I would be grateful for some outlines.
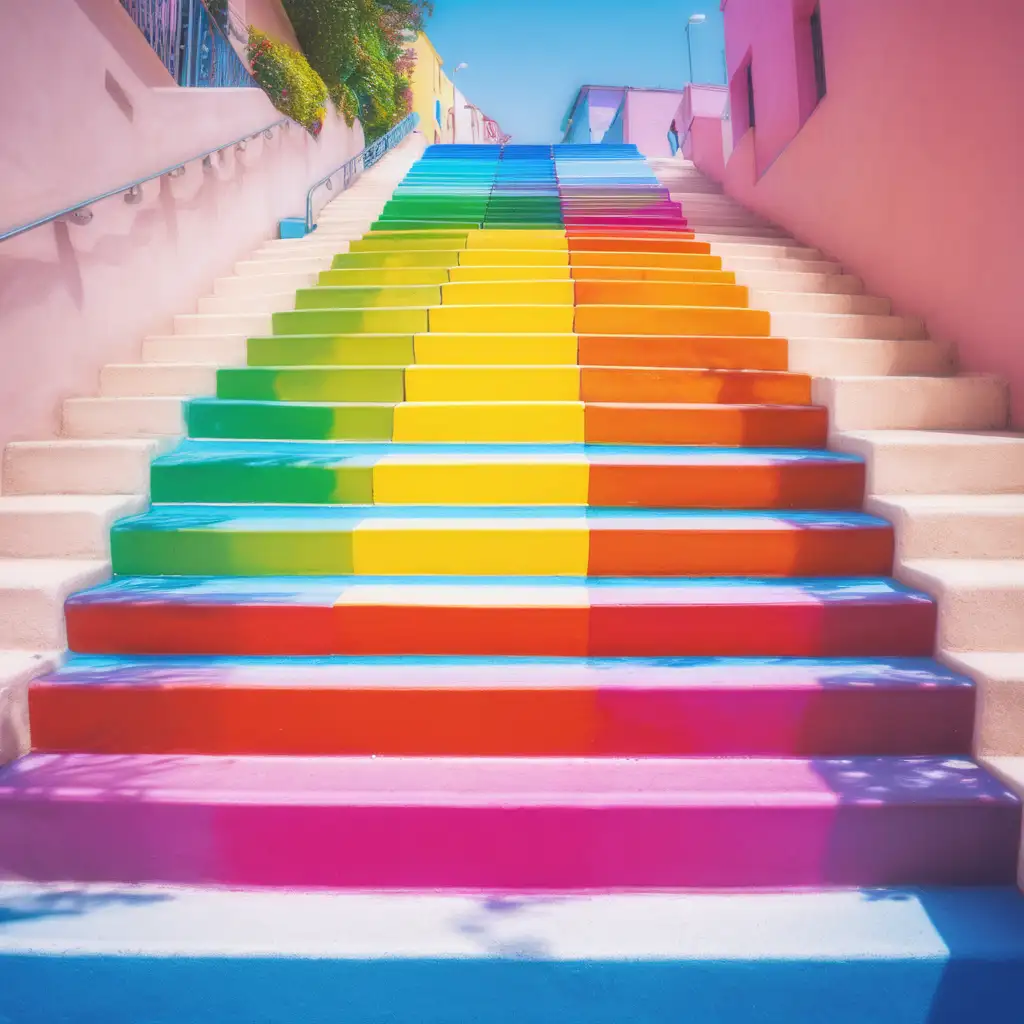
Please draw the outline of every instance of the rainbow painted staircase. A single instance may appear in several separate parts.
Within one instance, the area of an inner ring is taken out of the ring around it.
[[[273,335],[248,339],[248,366],[219,370],[216,396],[190,402],[187,440],[152,464],[152,509],[113,528],[114,579],[67,602],[70,660],[30,691],[34,752],[0,772],[0,921],[0,1020],[13,1022],[379,1024],[614,1024],[934,1024],[1024,1020],[1024,907],[1014,885],[1022,813],[1016,796],[970,759],[974,685],[933,660],[935,603],[891,579],[893,529],[862,510],[864,461],[826,450],[827,411],[811,404],[809,377],[787,371],[787,344],[700,240],[633,147],[432,147],[412,169],[370,232],[273,320]]]

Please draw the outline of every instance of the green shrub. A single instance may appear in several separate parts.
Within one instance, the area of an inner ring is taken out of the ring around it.
[[[326,114],[328,91],[323,81],[304,56],[284,43],[272,40],[261,32],[250,26],[247,55],[254,78],[267,93],[277,109],[305,127],[316,138],[321,132]]]
[[[431,10],[428,0],[284,0],[284,5],[311,65],[321,76],[335,105],[350,124],[359,116],[368,140],[384,134],[409,112],[409,81],[407,76],[412,63],[402,35],[422,29],[424,16]]]

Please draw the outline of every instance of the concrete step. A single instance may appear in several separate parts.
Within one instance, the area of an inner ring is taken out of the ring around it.
[[[953,372],[953,350],[948,344],[927,340],[896,339],[818,338],[789,338],[788,343],[789,369],[823,377],[887,376],[891,375],[946,376]]]
[[[177,437],[186,434],[185,405],[188,396],[142,396],[138,397],[108,397],[70,399],[65,401],[63,409],[64,432],[67,437],[88,439],[121,438]]]
[[[974,748],[977,754],[989,767],[1009,781],[999,766],[993,765],[991,758],[1003,756],[1022,758],[1024,754],[1024,649],[1010,652],[942,652],[942,660],[957,670],[966,673],[975,681],[977,692]],[[1024,789],[1015,781],[1010,783],[1018,794],[1024,796]]]
[[[56,667],[60,661],[60,655],[56,650],[37,652],[7,649],[0,651],[0,766],[27,753],[30,748],[30,736],[27,691],[27,685],[33,678]]]
[[[898,563],[897,575],[899,579],[935,597],[939,605],[938,647],[950,651],[995,651],[1010,652],[1024,650],[1024,559],[910,559]]]
[[[278,292],[272,292],[268,290],[255,290],[251,293],[223,296],[209,296],[198,299],[198,314],[230,314],[273,313],[295,308],[295,289]],[[265,279],[251,278],[257,281]]]
[[[877,316],[889,316],[891,306],[888,299],[856,294],[790,291],[767,291],[753,288],[750,292],[750,307],[781,313],[835,313]]]
[[[710,243],[715,248],[720,244],[735,246],[743,245],[752,246],[771,246],[789,248],[802,248],[797,241],[785,235],[773,234],[747,228],[736,229],[726,226],[722,227],[709,225],[695,230],[696,240]],[[717,254],[717,247],[712,251]]]
[[[461,1021],[485,1024],[659,1024],[679,1018],[680,992],[686,992],[686,1024],[821,1023],[826,1005],[830,1024],[1009,1023],[1024,998],[1024,899],[1011,888],[709,893],[660,892],[521,895],[351,892],[8,883],[0,889],[6,940],[0,959],[0,981],[10,1022],[87,1024],[67,1007],[87,1007],[92,1021],[119,1024],[153,1021],[282,1024]],[[210,1010],[230,999],[230,1012]]]
[[[801,312],[772,312],[771,317],[771,330],[773,335],[784,337],[834,337],[896,339],[922,339],[926,337],[923,321],[913,317],[856,314]]]
[[[712,244],[712,254],[722,256],[725,270],[734,269],[733,260],[740,257],[747,257],[802,260],[814,262],[825,262],[823,255],[818,249],[796,245],[781,244],[776,240],[770,239],[760,243],[748,243],[733,241],[717,241]],[[754,269],[753,267],[736,265],[735,269]]]
[[[142,357],[145,362],[158,364],[163,363],[180,364],[185,363],[218,366],[245,365],[247,358],[247,337],[243,335],[171,335],[167,336],[150,336],[143,340]]]
[[[109,563],[104,560],[0,558],[0,649],[21,649],[41,651],[65,648],[66,644],[63,609],[64,602],[69,595],[100,583],[110,577]]]
[[[993,376],[971,375],[952,377],[879,376],[875,377],[829,377],[815,379],[812,391],[814,403],[827,405],[831,413],[830,422],[833,430],[999,430],[1006,426],[1009,413],[1009,393],[1006,381]]]
[[[5,494],[36,494],[133,495],[148,494],[151,460],[174,445],[174,439],[145,439],[91,440],[62,439],[47,441],[9,443],[4,453],[3,490]]]
[[[183,314],[174,317],[174,330],[176,335],[241,335],[248,337],[272,333],[272,316],[268,313],[237,314],[209,313],[207,314]]]
[[[738,272],[783,272],[787,274],[808,274],[838,276],[843,275],[843,268],[838,262],[822,259],[804,259],[781,256],[729,256],[723,257],[724,269]],[[717,250],[719,245],[712,248]]]
[[[317,282],[319,271],[299,271],[299,272],[244,274],[214,280],[213,295],[219,297],[244,296],[266,292],[281,293],[314,286]]]
[[[768,292],[821,293],[832,295],[860,295],[863,291],[863,283],[860,278],[840,273],[789,272],[780,270],[740,270],[735,272],[737,283],[752,289]]]
[[[235,273],[242,278],[252,275],[262,277],[272,274],[316,274],[331,267],[332,256],[314,255],[291,258],[270,257],[239,262],[235,266]]]
[[[331,256],[349,251],[349,239],[318,238],[315,234],[298,241],[287,241],[279,240],[265,245],[254,252],[249,259],[264,259],[277,260],[316,256]],[[360,238],[361,234],[353,233],[352,239]]]
[[[862,456],[868,462],[868,492],[876,495],[1014,493],[1024,492],[1024,437],[1011,433],[905,430],[873,430],[869,431],[835,431],[830,440],[830,446],[838,450]]]
[[[131,364],[110,364],[102,368],[100,377],[102,397],[213,395],[216,390],[216,369],[202,362],[155,365],[151,363]]]
[[[110,528],[117,519],[145,510],[146,500],[140,496],[102,495],[0,495],[0,557],[35,558],[71,558],[108,559],[110,548]]]
[[[867,499],[868,510],[892,522],[896,526],[899,556],[906,559],[942,559],[955,558],[978,559],[1024,559],[1024,494],[935,494],[931,495],[881,495]]]

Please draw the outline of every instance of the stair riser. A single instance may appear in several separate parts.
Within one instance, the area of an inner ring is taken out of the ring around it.
[[[83,653],[351,655],[458,654],[560,656],[931,656],[935,633],[935,606],[929,603],[895,606],[883,602],[850,605],[826,610],[815,605],[733,605],[673,607],[655,604],[624,607],[448,607],[385,605],[228,604],[194,599],[186,603],[73,603],[66,607],[70,649]]]
[[[966,754],[970,748],[974,693],[970,687],[931,690],[889,687],[854,690],[795,688],[578,689],[424,689],[396,684],[396,689],[294,689],[180,686],[140,687],[35,683],[30,694],[34,750],[108,754],[195,754],[465,756],[839,756],[849,754]]]
[[[792,807],[780,806],[418,806],[274,805],[255,799],[245,804],[138,802],[130,797],[66,798],[55,804],[27,794],[0,804],[0,863],[5,876],[36,881],[104,881],[314,888],[432,889],[538,891],[916,885],[1009,885],[1015,880],[1020,807],[979,803],[939,807],[858,804]]]

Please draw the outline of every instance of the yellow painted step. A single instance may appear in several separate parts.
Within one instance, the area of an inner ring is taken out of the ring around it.
[[[569,266],[549,265],[506,265],[504,266],[461,266],[452,268],[449,273],[451,282],[493,282],[556,280],[571,281],[571,272]]]
[[[432,333],[523,333],[566,334],[573,333],[575,311],[573,305],[522,305],[500,306],[489,305],[475,306],[443,305],[429,309],[428,330]]]
[[[546,461],[541,457],[507,456],[490,455],[486,462],[472,461],[466,456],[441,457],[426,464],[419,462],[402,462],[402,456],[385,456],[373,467],[373,499],[376,504],[471,505],[586,505],[589,493],[589,466],[584,456],[559,456],[556,460]]]
[[[502,366],[443,366],[415,365],[407,368],[405,376],[405,397],[408,402],[537,401],[572,402],[581,401],[580,369],[577,365],[549,366],[508,365]]]
[[[463,250],[458,253],[458,265],[465,266],[560,266],[566,267],[570,265],[569,252],[555,249],[509,249],[491,249]]]
[[[524,520],[521,528],[483,527],[479,519],[429,521],[417,526],[384,520],[362,525],[353,534],[353,569],[356,574],[377,575],[546,575],[586,576],[589,559],[589,534],[584,521],[553,521],[549,528]]]
[[[469,231],[467,239],[467,249],[548,249],[568,251],[568,241],[564,229],[533,229],[519,230],[482,229]]]
[[[449,283],[441,286],[441,305],[493,305],[497,306],[524,305],[544,306],[561,304],[572,306],[575,300],[575,285],[571,280],[559,281],[543,281],[465,282]]]
[[[582,402],[524,402],[499,403],[472,402],[458,403],[405,403],[397,405],[394,412],[393,440],[400,442],[434,441],[473,442],[582,442],[584,438],[584,407]]]
[[[578,363],[578,340],[574,334],[442,334],[417,334],[414,339],[415,362],[419,364],[446,365],[570,365]]]

